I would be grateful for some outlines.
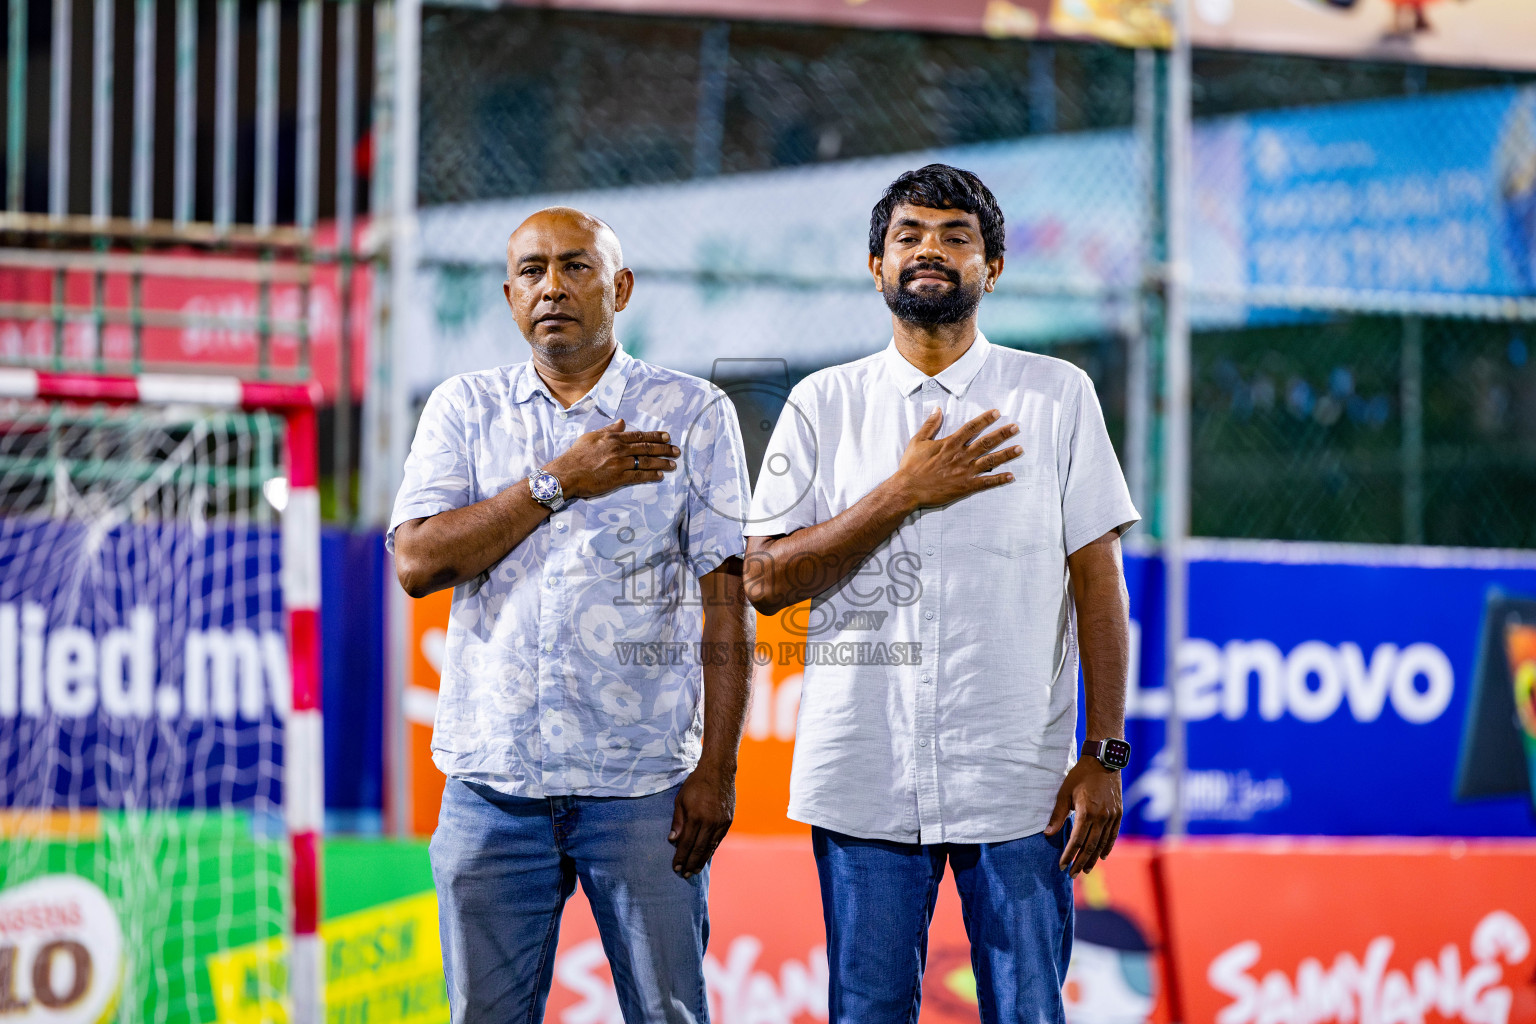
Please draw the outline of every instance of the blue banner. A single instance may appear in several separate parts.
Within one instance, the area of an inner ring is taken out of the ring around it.
[[[1536,289],[1536,90],[1503,88],[1250,115],[1234,119],[1244,135],[1242,174],[1229,166],[1206,170],[1205,179],[1220,192],[1223,184],[1243,183],[1249,284],[1382,291],[1522,295]],[[1223,121],[1198,129],[1197,144],[1209,148],[1223,133]]]
[[[281,805],[282,729],[292,692],[279,575],[279,536],[273,527],[208,528],[200,524],[106,524],[10,516],[0,524],[0,806],[154,809],[237,807],[262,812]]]
[[[1513,789],[1503,795],[1459,800],[1457,768],[1484,755],[1464,740],[1475,732],[1473,699],[1481,672],[1501,667],[1502,647],[1482,643],[1489,598],[1504,594],[1536,594],[1536,557],[1446,553],[1425,549],[1366,549],[1259,542],[1212,545],[1190,564],[1188,639],[1181,650],[1179,691],[1187,732],[1186,815],[1191,833],[1498,836],[1536,836],[1531,794]],[[1128,734],[1136,753],[1125,779],[1127,832],[1159,835],[1171,809],[1173,769],[1163,743],[1170,692],[1163,685],[1162,568],[1156,559],[1132,555],[1126,561],[1136,656],[1128,704]],[[1518,743],[1515,720],[1489,723]]]

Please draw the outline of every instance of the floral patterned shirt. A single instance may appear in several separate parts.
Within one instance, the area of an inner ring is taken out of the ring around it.
[[[434,391],[423,409],[391,520],[388,547],[399,524],[482,501],[516,483],[570,447],[580,435],[623,418],[626,430],[667,431],[683,453],[660,482],[623,486],[599,497],[570,501],[486,573],[454,589],[432,744],[434,761],[444,773],[484,782],[511,796],[642,796],[662,791],[682,780],[697,764],[701,740],[702,618],[699,578],[744,551],[742,524],[750,498],[740,427],[731,401],[710,382],[645,363],[618,349],[597,385],[567,410],[554,399],[530,362],[452,377]]]

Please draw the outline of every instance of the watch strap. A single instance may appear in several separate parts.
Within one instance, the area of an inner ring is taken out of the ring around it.
[[[1116,743],[1125,749],[1122,756],[1129,754],[1129,746],[1122,740],[1085,740],[1081,747],[1081,756],[1085,757],[1092,756],[1108,771],[1118,772],[1124,768],[1125,764],[1109,764],[1105,756],[1110,750],[1111,743]]]

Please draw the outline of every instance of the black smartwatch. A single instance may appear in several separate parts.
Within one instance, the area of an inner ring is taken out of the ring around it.
[[[1086,741],[1082,744],[1081,753],[1083,757],[1094,756],[1107,771],[1120,771],[1128,765],[1131,748],[1129,743],[1122,739],[1106,739],[1095,741]]]

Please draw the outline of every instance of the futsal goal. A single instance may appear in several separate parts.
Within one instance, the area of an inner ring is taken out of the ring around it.
[[[148,1022],[289,1021],[318,1024],[323,1017],[323,954],[317,933],[323,805],[318,611],[320,590],[315,393],[309,386],[181,375],[97,376],[0,368],[0,1019]]]

